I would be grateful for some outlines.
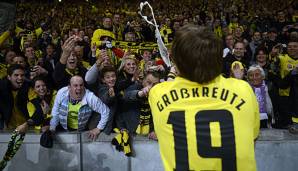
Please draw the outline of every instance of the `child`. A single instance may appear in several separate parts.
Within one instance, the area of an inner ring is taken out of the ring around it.
[[[116,71],[113,67],[109,66],[107,66],[103,68],[100,73],[100,83],[98,86],[97,92],[97,96],[108,106],[110,110],[110,114],[109,119],[104,130],[104,131],[106,134],[110,134],[115,126],[115,118],[116,110],[118,105],[117,94],[119,94],[115,91],[116,75]],[[96,126],[96,124],[99,118],[93,118],[95,119],[90,119],[91,122],[95,121],[94,126],[95,128]],[[89,123],[92,125],[94,124]]]

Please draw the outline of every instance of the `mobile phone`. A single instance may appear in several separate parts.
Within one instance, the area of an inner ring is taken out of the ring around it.
[[[34,66],[30,68],[31,73],[32,72],[36,72],[38,70],[38,66]]]
[[[157,70],[158,68],[158,66],[152,66],[148,68],[151,70]]]

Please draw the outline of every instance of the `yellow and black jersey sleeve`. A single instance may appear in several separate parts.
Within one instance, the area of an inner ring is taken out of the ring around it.
[[[217,170],[230,171],[237,170],[256,171],[256,164],[254,154],[254,139],[259,135],[259,112],[256,98],[250,86],[244,81],[231,78],[227,79],[219,75],[215,80],[208,84],[202,85],[177,76],[174,81],[161,83],[155,86],[150,90],[149,97],[149,102],[153,116],[153,120],[159,144],[161,156],[164,164],[165,170]]]

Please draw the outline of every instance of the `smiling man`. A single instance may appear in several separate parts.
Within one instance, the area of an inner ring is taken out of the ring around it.
[[[2,130],[5,123],[5,129],[17,129],[20,133],[25,133],[27,129],[29,124],[27,123],[29,116],[27,110],[27,106],[29,83],[25,82],[24,69],[21,65],[13,64],[7,70],[7,77],[0,81],[0,110],[1,128]]]
[[[249,66],[250,56],[247,55],[245,46],[244,42],[236,42],[234,45],[232,52],[227,54],[223,61],[223,73],[225,77],[230,77],[231,73],[231,66],[233,62],[238,61],[242,63],[246,71],[248,66]]]
[[[54,80],[57,87],[59,89],[68,85],[70,78],[75,75],[79,75],[83,77],[84,77],[87,71],[87,70],[81,63],[80,58],[79,60],[75,54],[75,47],[77,43],[77,42],[81,40],[76,36],[72,36],[66,40],[62,47],[62,54],[60,58],[55,67],[55,69],[53,75]]]
[[[87,123],[93,111],[101,114],[101,118],[97,125],[97,127],[89,131],[89,135],[90,139],[95,140],[100,133],[104,128],[108,119],[109,115],[109,108],[96,96],[90,91],[84,87],[84,82],[81,76],[75,76],[71,77],[69,86],[60,89],[57,94],[52,111],[52,118],[50,124],[50,130],[55,131],[59,123],[64,130],[71,131],[77,130],[78,131],[83,131],[86,129]]]
[[[296,85],[294,86],[295,75],[297,75],[298,61],[298,34],[296,33],[292,34],[287,46],[287,54],[281,55],[279,56],[280,64],[280,71],[279,75],[282,79],[287,80],[286,76],[287,77],[290,77],[290,82],[292,82],[291,84],[285,87],[279,87],[279,104],[278,102],[279,108],[279,113],[280,118],[279,123],[282,127],[287,127],[287,126],[292,124],[293,121],[294,125],[290,126],[290,131],[298,133],[298,119],[297,108],[295,112],[295,109],[296,105],[294,104],[297,98],[293,96],[294,92],[298,90],[297,89],[295,90]],[[290,97],[292,96],[293,98]]]

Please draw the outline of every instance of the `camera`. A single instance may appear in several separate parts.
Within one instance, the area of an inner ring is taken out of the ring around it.
[[[38,66],[33,66],[31,67],[30,68],[31,73],[32,72],[36,72],[38,70]]]
[[[159,51],[157,50],[155,51],[153,51],[151,57],[151,59],[159,58],[161,56]]]
[[[22,33],[27,34],[31,34],[33,33],[29,30],[26,30]]]

